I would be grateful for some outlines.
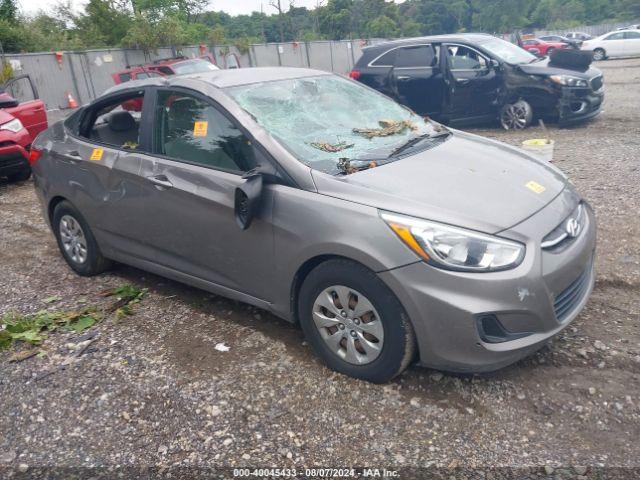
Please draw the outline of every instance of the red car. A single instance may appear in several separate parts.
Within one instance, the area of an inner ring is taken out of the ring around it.
[[[570,47],[566,43],[560,42],[551,42],[545,41],[538,39],[528,39],[522,41],[522,48],[536,55],[541,57],[545,56],[549,56],[553,50],[560,49],[565,49]]]
[[[35,86],[27,74],[10,80],[0,87],[0,176],[6,176],[11,181],[19,181],[28,179],[31,173],[30,163],[36,159],[30,159],[30,146],[33,139],[48,127],[45,105],[43,101],[39,99]],[[24,82],[29,86],[33,94],[33,100],[26,101],[21,103],[8,93],[16,82]]]

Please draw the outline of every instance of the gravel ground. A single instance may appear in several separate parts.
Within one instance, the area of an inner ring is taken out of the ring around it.
[[[454,477],[478,475],[466,469],[478,467],[519,467],[515,476],[569,478],[626,475],[637,478],[630,470],[606,470],[612,467],[640,467],[640,216],[640,153],[640,59],[602,61],[607,87],[605,111],[596,121],[570,129],[548,128],[556,143],[555,164],[568,173],[580,191],[594,206],[600,223],[596,289],[585,310],[564,333],[534,356],[493,374],[463,377],[414,367],[388,385],[372,385],[330,372],[314,357],[298,328],[256,309],[125,266],[95,278],[79,278],[66,266],[40,213],[31,183],[4,185],[0,191],[0,313],[74,309],[87,305],[107,306],[113,300],[98,293],[128,282],[150,290],[132,314],[117,321],[112,315],[83,334],[56,332],[49,336],[37,356],[18,362],[9,362],[19,348],[0,354],[0,476],[52,466],[98,468],[84,472],[111,474],[113,469],[132,468],[126,478],[141,468],[170,468],[348,466],[402,468],[446,467]],[[483,129],[473,131],[514,144],[543,135],[538,127],[517,133]],[[230,347],[229,352],[214,349],[220,342]],[[56,304],[43,301],[53,295],[61,298]],[[487,477],[505,472],[491,469]]]

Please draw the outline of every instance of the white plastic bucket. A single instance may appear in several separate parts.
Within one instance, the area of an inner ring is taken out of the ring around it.
[[[522,148],[527,151],[534,155],[541,160],[549,162],[553,161],[554,141],[550,139],[530,139],[522,142]]]

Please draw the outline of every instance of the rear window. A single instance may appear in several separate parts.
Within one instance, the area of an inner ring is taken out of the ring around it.
[[[128,73],[122,73],[118,75],[121,82],[126,82],[131,80],[131,75]]]
[[[385,53],[376,60],[370,64],[373,66],[382,66],[391,67],[394,65],[396,56],[397,49],[393,49]]]
[[[428,67],[434,66],[436,58],[433,49],[430,45],[421,45],[423,46],[405,47],[399,49],[396,55],[395,66],[399,68],[405,68]]]

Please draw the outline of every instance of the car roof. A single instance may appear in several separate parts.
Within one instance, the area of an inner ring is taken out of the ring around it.
[[[364,51],[371,51],[379,49],[383,49],[388,47],[395,46],[409,45],[422,42],[473,42],[485,39],[488,37],[492,37],[492,35],[483,33],[458,33],[456,34],[448,34],[428,36],[407,38],[390,41],[379,43],[363,48]]]
[[[329,72],[311,69],[288,67],[255,67],[250,68],[223,70],[214,70],[206,72],[160,78],[159,77],[125,82],[109,88],[104,94],[111,94],[123,90],[133,89],[148,86],[163,86],[180,85],[184,79],[198,80],[204,83],[209,84],[217,88],[224,88],[266,82],[333,74]]]

